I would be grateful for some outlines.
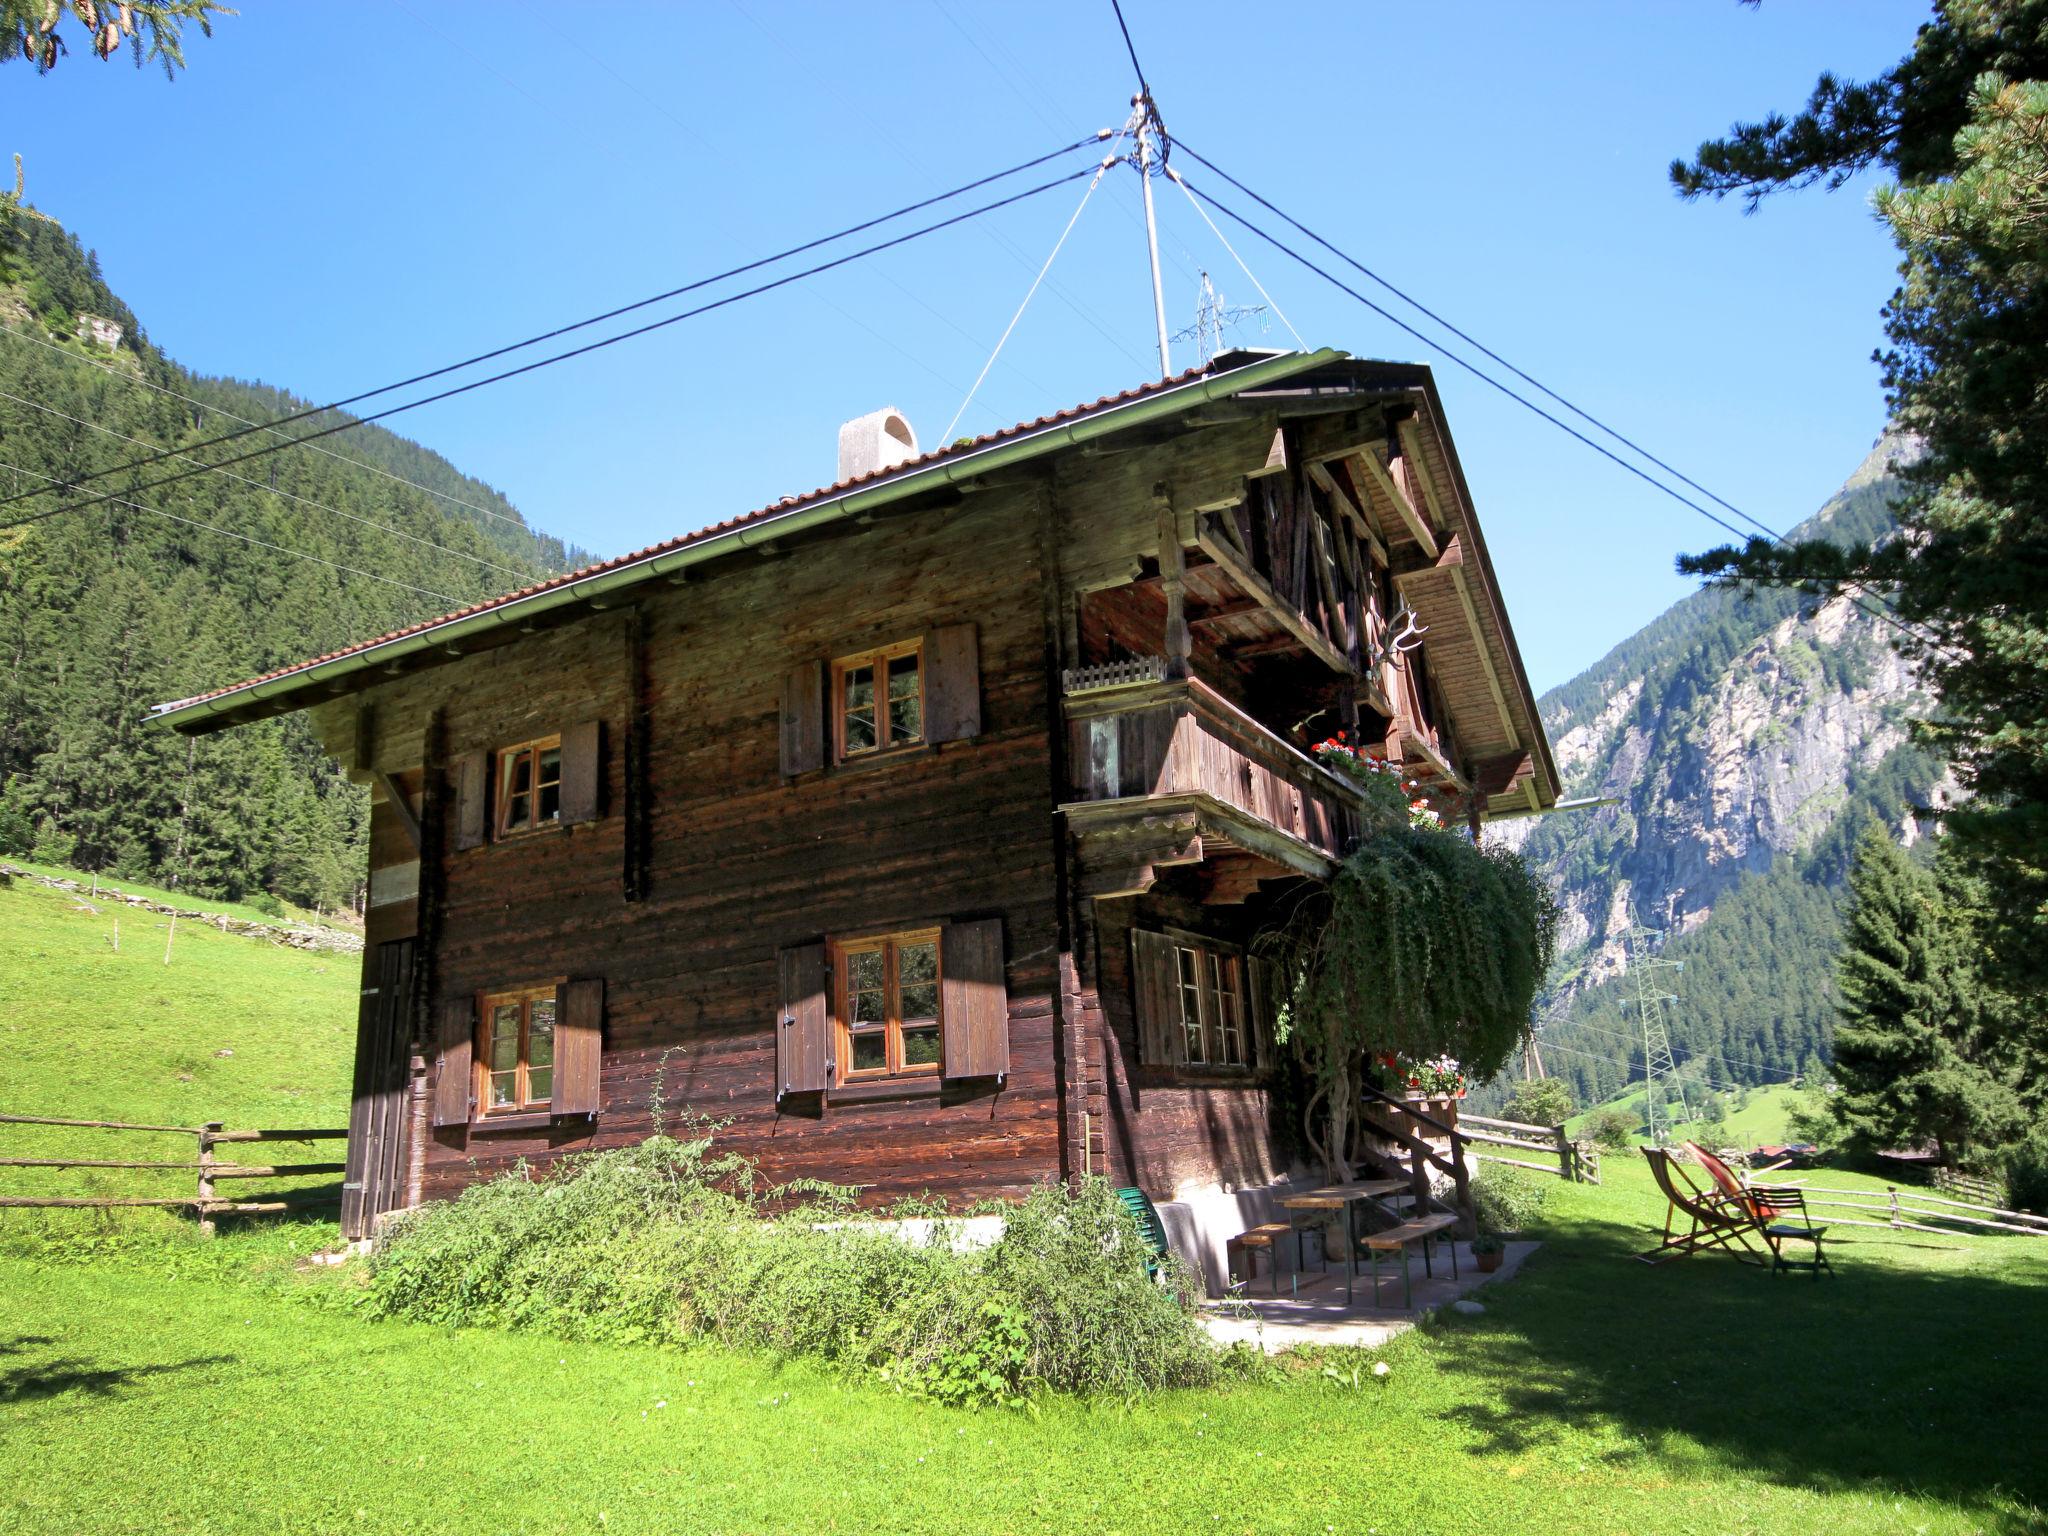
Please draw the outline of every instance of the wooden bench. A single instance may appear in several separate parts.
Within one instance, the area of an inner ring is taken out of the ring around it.
[[[1388,1229],[1366,1236],[1363,1240],[1370,1253],[1374,1303],[1378,1300],[1378,1263],[1381,1252],[1398,1252],[1401,1256],[1404,1287],[1404,1309],[1412,1307],[1412,1283],[1409,1258],[1409,1247],[1419,1242],[1423,1249],[1426,1279],[1431,1273],[1430,1245],[1436,1235],[1456,1225],[1458,1218],[1451,1214],[1438,1214],[1416,1218]],[[1456,1243],[1454,1239],[1449,1243],[1454,1279],[1458,1278]]]
[[[1232,1283],[1236,1281],[1239,1256],[1243,1257],[1245,1265],[1245,1280],[1247,1284],[1255,1278],[1255,1253],[1261,1249],[1267,1250],[1271,1264],[1273,1293],[1278,1296],[1278,1240],[1291,1235],[1297,1235],[1296,1273],[1301,1267],[1301,1250],[1297,1230],[1289,1221],[1265,1223],[1226,1240],[1226,1279]]]

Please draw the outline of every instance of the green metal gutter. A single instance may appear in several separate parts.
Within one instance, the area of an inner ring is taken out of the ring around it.
[[[423,652],[452,646],[469,637],[676,573],[718,557],[792,535],[925,491],[947,486],[1066,447],[1140,426],[1208,401],[1225,398],[1345,359],[1347,353],[1326,348],[1285,354],[1175,386],[1122,405],[1108,407],[892,475],[879,481],[751,521],[743,526],[463,616],[451,618],[392,640],[204,698],[157,705],[146,718],[188,734],[204,734],[237,722],[221,718]]]

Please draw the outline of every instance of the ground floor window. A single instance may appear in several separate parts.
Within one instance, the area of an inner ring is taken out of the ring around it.
[[[485,1083],[483,1102],[486,1114],[546,1107],[553,1094],[557,997],[553,983],[546,986],[489,994],[482,998],[480,1056]]]
[[[832,942],[841,1082],[890,1075],[936,1074],[942,1069],[940,929],[932,928]]]
[[[1178,941],[1175,946],[1177,1022],[1184,1041],[1184,1060],[1188,1065],[1247,1066],[1251,1064],[1245,1025],[1246,1009],[1242,956],[1225,950]]]

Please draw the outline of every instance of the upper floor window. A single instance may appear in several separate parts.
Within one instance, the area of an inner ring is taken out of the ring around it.
[[[832,945],[840,1029],[839,1050],[841,1082],[876,1076],[940,1072],[942,1063],[939,929],[933,928],[837,942]]]
[[[561,816],[562,749],[560,736],[552,736],[502,749],[497,756],[497,836],[502,837],[556,825]]]
[[[554,985],[486,996],[483,1000],[481,1054],[484,1085],[483,1103],[486,1113],[545,1108],[553,1094],[557,997]]]
[[[925,740],[923,640],[915,639],[836,660],[831,668],[835,756],[841,760],[892,748],[919,744]]]

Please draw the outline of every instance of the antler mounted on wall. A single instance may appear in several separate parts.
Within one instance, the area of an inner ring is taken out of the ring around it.
[[[1419,616],[1404,596],[1374,647],[1369,669],[1372,673],[1419,647],[1428,628],[1419,623]]]

